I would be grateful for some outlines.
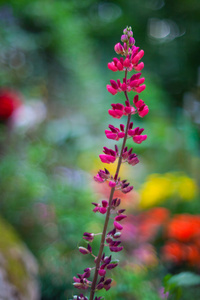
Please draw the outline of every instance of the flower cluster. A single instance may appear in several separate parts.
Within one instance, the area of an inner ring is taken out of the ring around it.
[[[126,80],[126,78],[123,79],[123,82],[122,82],[118,79],[117,81],[111,80],[110,79],[110,84],[112,85],[107,85],[107,90],[113,95],[117,94],[119,92],[128,92],[133,91],[139,93],[141,93],[146,87],[145,83],[144,85],[145,78],[140,78],[141,74],[142,73],[137,73],[139,74],[134,74],[131,78]]]
[[[113,118],[117,118],[120,119],[123,115],[136,114],[138,111],[138,115],[141,117],[143,117],[147,114],[149,110],[147,105],[145,104],[143,100],[137,100],[140,98],[136,94],[133,100],[133,105],[134,103],[135,107],[131,106],[129,102],[130,101],[125,101],[125,107],[123,104],[119,103],[115,104],[111,104],[112,108],[113,109],[109,109],[108,112]]]
[[[132,137],[134,142],[138,144],[142,143],[143,141],[147,139],[147,135],[142,135],[142,133],[144,130],[144,128],[141,128],[137,127],[133,129],[132,130],[133,124],[133,122],[132,121],[129,125],[127,133],[127,138]],[[120,139],[125,137],[125,129],[123,124],[120,124],[120,129],[113,126],[114,125],[109,125],[109,129],[111,130],[105,130],[106,137],[109,139],[112,139],[117,141]]]
[[[109,290],[112,284],[112,279],[107,276],[108,271],[118,266],[118,260],[112,258],[112,255],[108,256],[104,253],[104,247],[108,247],[111,253],[123,251],[123,247],[119,239],[123,228],[123,220],[127,217],[124,213],[126,209],[118,209],[122,199],[114,197],[115,191],[119,190],[125,194],[129,193],[133,188],[126,179],[121,180],[119,175],[120,169],[122,163],[127,163],[132,166],[134,166],[139,163],[138,155],[133,152],[133,148],[128,149],[126,142],[128,138],[132,139],[134,143],[140,144],[147,139],[147,135],[143,134],[144,128],[137,127],[133,128],[133,122],[131,122],[131,116],[137,114],[142,118],[147,115],[149,110],[147,105],[140,98],[140,101],[137,93],[133,98],[133,104],[131,104],[127,93],[132,92],[141,93],[146,87],[144,83],[145,79],[140,72],[144,67],[144,63],[140,61],[144,54],[144,51],[135,46],[135,41],[133,37],[133,33],[131,27],[127,27],[123,32],[121,39],[122,44],[118,42],[114,48],[115,52],[123,57],[118,58],[113,58],[112,62],[108,63],[108,68],[113,71],[124,71],[125,73],[123,80],[110,80],[110,85],[107,85],[108,92],[114,95],[119,92],[123,92],[125,96],[125,103],[111,104],[112,108],[108,110],[109,115],[114,118],[119,119],[126,115],[128,125],[120,124],[119,128],[109,124],[109,129],[105,130],[106,137],[110,140],[122,141],[121,151],[116,144],[114,150],[103,146],[103,154],[98,155],[102,163],[111,164],[117,161],[116,173],[112,174],[105,168],[98,171],[97,175],[94,176],[94,180],[99,183],[103,184],[107,183],[110,190],[110,195],[108,200],[101,200],[100,203],[93,202],[94,207],[93,212],[105,215],[105,221],[102,233],[96,233],[84,232],[83,239],[88,243],[87,247],[79,247],[79,251],[84,255],[88,254],[94,257],[95,268],[86,268],[83,274],[78,274],[78,277],[74,277],[74,286],[79,289],[90,289],[90,296],[89,300],[100,300],[95,295],[96,291],[103,289]],[[98,255],[96,256],[92,249],[91,244],[94,239],[97,235],[101,235],[101,240]],[[108,232],[108,226],[111,215],[113,220],[112,229]],[[89,299],[82,294],[73,299],[84,300]],[[129,79],[127,75],[129,71],[137,71]],[[94,269],[93,279],[89,282],[89,278],[93,269]]]

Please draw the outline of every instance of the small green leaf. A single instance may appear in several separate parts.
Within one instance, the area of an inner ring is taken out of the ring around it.
[[[168,280],[168,284],[170,285],[183,286],[191,286],[200,284],[200,276],[195,274],[191,272],[182,272],[178,274],[173,276]]]

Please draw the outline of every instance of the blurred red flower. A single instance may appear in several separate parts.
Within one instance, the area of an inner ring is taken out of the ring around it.
[[[22,104],[20,95],[15,91],[14,90],[4,89],[0,89],[0,121],[7,121],[12,115],[17,108]]]

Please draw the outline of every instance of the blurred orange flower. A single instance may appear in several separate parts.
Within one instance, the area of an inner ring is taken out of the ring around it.
[[[179,215],[175,215],[173,219],[169,222],[166,228],[166,237],[169,239],[166,243],[162,249],[162,254],[163,260],[167,262],[171,262],[175,264],[180,264],[182,263],[199,268],[200,266],[200,215],[181,214]]]

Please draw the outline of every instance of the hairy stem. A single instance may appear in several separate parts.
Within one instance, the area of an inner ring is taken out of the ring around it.
[[[96,261],[96,264],[95,271],[91,287],[91,291],[89,300],[93,300],[94,298],[95,290],[98,277],[98,271],[100,266],[101,258],[103,253],[106,235],[109,219],[110,215],[111,205],[115,189],[115,187],[114,186],[111,190],[109,199],[109,203],[106,216],[103,230],[101,240],[99,251]],[[121,150],[115,175],[115,179],[117,179],[121,165],[122,161],[122,158],[123,150],[125,146],[127,138],[128,132],[131,116],[131,114],[128,115],[128,116],[125,133]],[[126,98],[129,101],[126,91],[125,94]]]

